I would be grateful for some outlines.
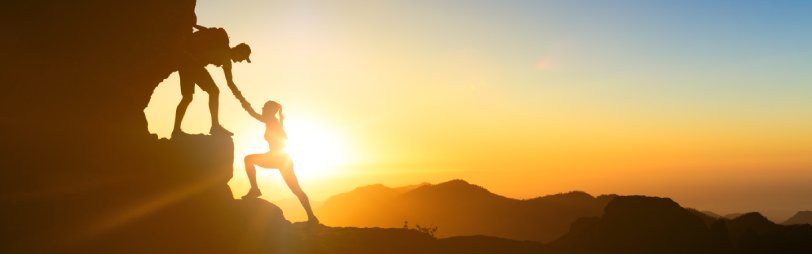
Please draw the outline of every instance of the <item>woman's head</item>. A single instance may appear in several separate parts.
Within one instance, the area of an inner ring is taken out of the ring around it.
[[[273,116],[278,112],[279,112],[281,116],[281,106],[282,105],[277,102],[270,100],[265,103],[262,110],[264,116]]]

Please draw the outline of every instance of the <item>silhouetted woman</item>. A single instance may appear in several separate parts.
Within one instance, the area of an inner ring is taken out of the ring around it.
[[[266,125],[266,128],[264,136],[269,146],[269,152],[262,154],[252,154],[245,157],[245,162],[246,172],[250,182],[251,188],[243,198],[255,198],[261,196],[261,192],[257,186],[255,165],[265,168],[275,168],[279,170],[284,180],[293,193],[297,196],[300,202],[307,213],[309,222],[318,223],[318,220],[313,213],[307,195],[303,192],[293,171],[293,163],[289,155],[284,149],[287,135],[283,128],[284,117],[280,104],[274,101],[269,101],[265,103],[261,115],[254,111],[249,104],[243,101],[242,105],[249,114]],[[275,117],[278,113],[279,118]]]

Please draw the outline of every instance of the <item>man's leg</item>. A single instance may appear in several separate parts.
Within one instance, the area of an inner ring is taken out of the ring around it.
[[[232,133],[228,131],[221,126],[219,122],[219,88],[218,88],[208,72],[204,69],[199,75],[197,84],[205,91],[209,94],[209,107],[211,115],[211,134],[215,134],[220,133],[230,135],[232,135]]]
[[[194,92],[194,79],[191,73],[186,68],[182,68],[177,72],[179,73],[180,83],[182,98],[177,107],[172,135],[176,135],[182,133],[181,124],[187,109],[192,100]]]

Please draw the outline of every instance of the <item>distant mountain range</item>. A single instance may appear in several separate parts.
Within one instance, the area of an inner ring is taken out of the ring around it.
[[[518,240],[526,240],[546,243],[551,249],[567,253],[760,253],[812,253],[812,225],[779,225],[754,212],[723,216],[710,212],[685,208],[668,198],[607,195],[595,197],[583,192],[572,192],[522,200],[508,198],[494,194],[481,187],[462,180],[454,180],[438,184],[423,184],[397,188],[375,185],[360,187],[352,191],[334,196],[323,203],[319,213],[323,222],[331,226],[366,227],[404,227],[405,222],[410,229],[418,225],[438,228],[436,235],[440,237],[476,235],[485,235]],[[801,212],[783,224],[805,224],[811,216],[811,212]]]
[[[519,240],[529,240],[541,242],[548,242],[554,240],[568,232],[571,224],[579,218],[600,216],[606,204],[615,197],[611,195],[595,197],[583,192],[573,192],[553,195],[524,200],[513,199],[494,194],[481,187],[462,180],[454,180],[434,185],[425,184],[396,188],[391,188],[381,185],[372,185],[358,188],[352,191],[334,196],[325,201],[318,211],[323,224],[333,226],[376,227],[402,227],[407,223],[411,226],[419,225],[438,228],[437,236],[441,237],[467,235],[487,235]]]

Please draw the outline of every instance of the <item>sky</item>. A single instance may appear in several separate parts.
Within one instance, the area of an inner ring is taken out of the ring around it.
[[[670,197],[683,205],[721,214],[758,211],[779,222],[800,210],[812,210],[812,60],[812,1],[517,1],[457,0],[435,1],[222,1],[198,0],[196,11],[199,25],[226,28],[233,46],[244,41],[252,47],[251,63],[234,63],[234,81],[257,110],[267,99],[281,102],[286,117],[285,127],[290,136],[289,147],[302,187],[317,201],[359,186],[380,183],[391,186],[464,179],[501,195],[520,199],[577,190],[594,194],[635,194]],[[210,65],[208,69],[221,89],[221,123],[235,134],[235,174],[230,183],[236,197],[249,190],[240,158],[250,153],[264,153],[263,125],[246,114],[226,88],[222,71]],[[175,107],[181,96],[176,72],[157,87],[146,111],[150,131],[166,138],[171,133]],[[210,125],[206,93],[198,89],[182,126],[187,133],[207,133]],[[276,170],[259,170],[260,186],[268,200],[293,198]]]

